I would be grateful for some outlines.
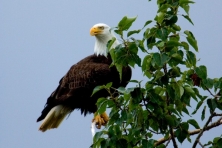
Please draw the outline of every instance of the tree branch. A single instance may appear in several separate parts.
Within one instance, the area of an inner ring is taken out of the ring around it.
[[[210,90],[208,90],[210,89],[205,86],[206,89],[212,96],[216,98],[220,98],[221,97],[218,92],[215,96]]]
[[[215,127],[222,125],[222,116],[220,119],[215,122],[214,122],[205,128],[203,131],[209,130]],[[157,146],[169,140],[171,140],[172,137],[171,136],[170,134],[168,138],[162,138],[157,141],[154,145],[155,146]],[[188,133],[190,136],[193,135],[200,133],[200,131],[203,129],[196,129],[192,131],[188,131]]]
[[[165,147],[167,147],[171,140],[169,139],[166,144]]]
[[[158,132],[156,132],[152,130],[149,129],[147,130],[155,134],[161,134]]]
[[[215,116],[222,116],[222,114],[217,114],[216,112]]]
[[[178,148],[174,135],[174,133],[172,127],[170,127],[170,132],[173,144],[174,148]]]
[[[215,114],[214,112],[213,112],[208,119],[204,126],[202,130],[200,130],[200,132],[197,137],[194,143],[192,148],[195,148],[199,141],[201,136],[202,136],[205,129],[211,121]]]
[[[204,148],[205,148],[204,145],[201,144],[200,141],[198,142],[201,147]]]

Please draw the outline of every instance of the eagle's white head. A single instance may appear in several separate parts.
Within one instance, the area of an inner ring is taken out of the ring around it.
[[[108,51],[107,46],[108,41],[112,39],[112,38],[116,36],[111,32],[111,31],[109,26],[103,23],[101,23],[94,25],[90,30],[90,34],[91,36],[95,36],[96,38],[95,46],[94,48],[94,52],[98,57],[98,55],[102,55],[107,56]],[[120,43],[116,40],[113,44],[111,48],[117,47],[116,46]]]

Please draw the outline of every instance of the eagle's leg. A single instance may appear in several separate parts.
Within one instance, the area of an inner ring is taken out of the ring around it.
[[[101,115],[97,115],[93,118],[92,122],[95,122],[96,124],[96,128],[99,129],[100,129],[103,124],[104,127],[107,123],[109,119],[108,115],[104,112],[105,113],[99,114]]]

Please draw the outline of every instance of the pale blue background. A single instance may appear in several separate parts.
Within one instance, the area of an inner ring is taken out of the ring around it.
[[[68,120],[65,120],[58,129],[48,131],[44,133],[37,130],[40,124],[35,122],[43,108],[47,98],[57,86],[60,79],[67,71],[71,65],[88,55],[92,54],[94,45],[95,39],[89,35],[89,30],[95,23],[105,23],[113,27],[115,27],[121,18],[126,15],[131,17],[138,16],[137,20],[133,25],[132,29],[137,29],[141,28],[146,20],[151,20],[155,17],[157,9],[156,1],[148,2],[145,0],[114,0],[110,1],[94,0],[21,0],[0,0],[0,82],[1,86],[0,91],[0,148],[7,148],[86,148],[90,146],[92,141],[90,126],[93,115],[89,115],[86,117],[81,116],[79,110],[72,113]],[[221,63],[222,31],[222,0],[200,0],[191,7],[190,15],[195,25],[194,27],[187,20],[181,19],[179,23],[183,29],[191,30],[198,41],[199,48],[198,59],[200,58],[199,64],[205,64],[208,68],[208,77],[221,77],[222,73]],[[222,131],[222,127],[219,127],[211,132],[206,132],[200,141],[205,142],[215,136],[220,136]],[[137,79],[142,80],[142,72],[138,69],[133,69],[133,79]],[[190,144],[187,142],[182,146],[179,143],[179,147],[190,147]],[[200,116],[195,117],[200,121]],[[205,122],[200,122],[201,126]],[[134,37],[142,37],[138,35]]]

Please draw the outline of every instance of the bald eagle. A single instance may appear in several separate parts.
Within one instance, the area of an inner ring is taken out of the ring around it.
[[[40,117],[37,120],[37,122],[43,120],[42,124],[40,125],[39,130],[43,132],[53,128],[57,128],[66,116],[76,109],[81,109],[81,114],[96,113],[97,109],[96,103],[99,98],[109,96],[108,92],[104,90],[101,90],[92,96],[93,89],[97,86],[101,85],[105,85],[110,82],[112,82],[112,87],[117,88],[121,86],[124,87],[126,86],[131,78],[131,68],[127,66],[122,68],[122,79],[120,80],[119,74],[115,66],[110,67],[112,60],[107,48],[108,41],[115,37],[111,31],[110,33],[110,28],[107,24],[100,23],[93,26],[90,30],[90,35],[95,36],[96,40],[94,50],[94,54],[87,57],[83,59],[76,64],[74,64],[60,81],[58,86],[55,90],[49,97],[42,112]],[[95,122],[97,126],[95,127],[100,128],[108,122],[109,118],[105,112],[103,114],[95,116],[92,122]],[[117,40],[112,44],[113,48],[119,44]]]

